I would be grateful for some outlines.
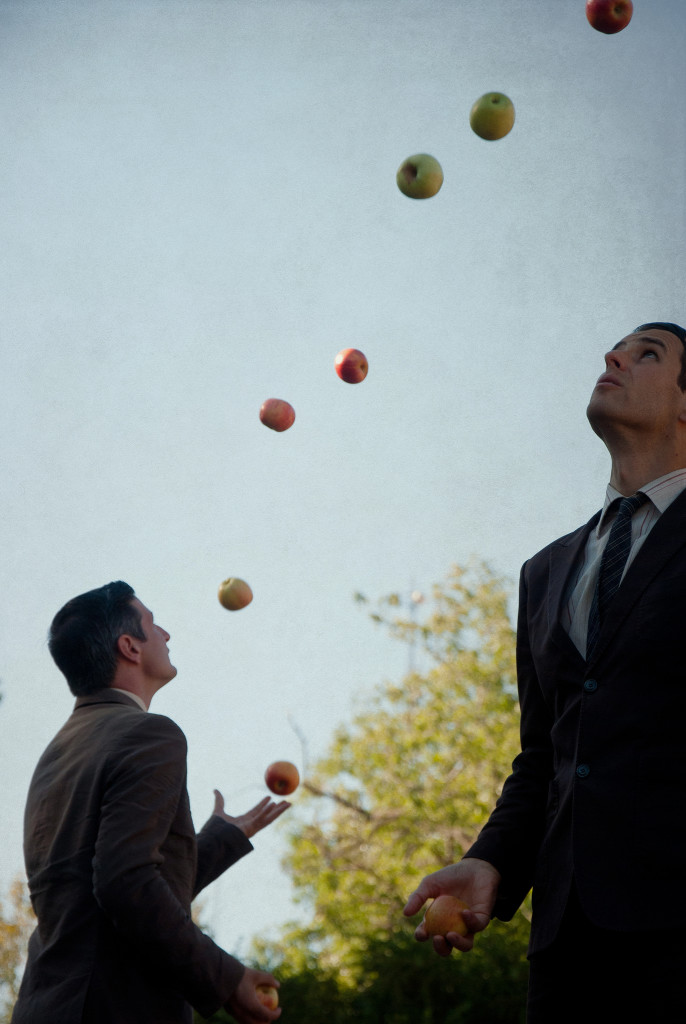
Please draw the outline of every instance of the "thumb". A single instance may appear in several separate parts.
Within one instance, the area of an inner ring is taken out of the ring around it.
[[[224,799],[221,793],[216,789],[214,789],[215,800],[214,805],[213,814],[222,814],[224,810]]]

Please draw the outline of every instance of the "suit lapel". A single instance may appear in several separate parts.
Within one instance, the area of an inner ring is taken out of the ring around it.
[[[548,609],[550,634],[559,646],[570,647],[578,654],[577,648],[562,625],[565,604],[569,597],[570,588],[573,582],[572,574],[580,565],[584,549],[590,532],[597,526],[601,514],[599,510],[584,526],[551,545],[549,559],[549,576]]]
[[[595,650],[590,663],[594,663],[603,651],[644,591],[660,573],[664,567],[686,543],[686,490],[679,495],[659,518],[627,571],[623,581],[608,607]]]

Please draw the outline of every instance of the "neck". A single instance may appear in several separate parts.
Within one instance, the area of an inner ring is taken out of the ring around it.
[[[615,489],[625,496],[629,496],[652,481],[677,470],[686,468],[686,453],[674,452],[668,453],[624,451],[611,451],[612,463],[610,482]]]

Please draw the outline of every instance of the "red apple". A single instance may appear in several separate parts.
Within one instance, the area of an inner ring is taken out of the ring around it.
[[[278,1006],[278,990],[272,985],[261,983],[256,986],[256,991],[257,997],[261,1004],[270,1010],[275,1010]]]
[[[614,34],[625,28],[630,22],[633,11],[633,5],[632,0],[586,0],[586,14],[588,21],[593,28],[605,34]]]
[[[278,761],[271,764],[267,769],[265,773],[265,782],[270,791],[278,795],[284,796],[294,792],[299,784],[300,779],[298,770],[293,764],[287,761]]]
[[[261,422],[266,426],[275,431],[280,432],[287,430],[291,427],[295,419],[295,411],[291,405],[284,400],[273,398],[269,398],[262,404],[259,415]]]
[[[443,894],[434,899],[426,911],[423,923],[427,934],[445,936],[449,931],[465,936],[468,932],[468,928],[462,916],[462,911],[470,908],[460,899],[448,894]]]
[[[367,375],[368,371],[368,363],[366,358],[361,351],[353,348],[347,348],[339,352],[335,360],[335,368],[338,375],[342,380],[348,383],[357,383],[363,381]]]
[[[241,609],[247,606],[253,600],[253,594],[249,585],[244,581],[236,577],[230,577],[221,582],[218,592],[218,598],[223,607],[232,611]]]

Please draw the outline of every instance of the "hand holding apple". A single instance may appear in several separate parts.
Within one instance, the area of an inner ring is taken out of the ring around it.
[[[259,416],[262,423],[269,428],[278,432],[282,432],[290,428],[294,422],[295,418],[295,411],[291,405],[284,400],[272,398],[266,400],[262,405],[260,411]]]
[[[278,795],[285,796],[295,791],[300,781],[299,773],[296,767],[291,762],[285,761],[278,761],[271,764],[267,769],[265,773],[265,782],[270,791]]]
[[[244,581],[236,577],[230,577],[221,582],[218,592],[218,598],[223,607],[232,611],[239,610],[247,606],[253,600],[253,594],[249,585]]]
[[[436,915],[443,904],[438,904],[438,898],[446,895],[465,903],[460,911],[467,929],[466,934],[456,930],[448,932],[450,939],[436,931],[432,936],[434,950],[439,956],[448,957],[454,948],[464,953],[473,948],[475,934],[487,927],[490,921],[500,882],[500,875],[496,868],[488,862],[477,858],[463,858],[462,860],[425,876],[409,898],[403,910],[404,916],[411,917],[418,913],[428,899],[434,899]],[[425,917],[415,930],[415,938],[419,941],[426,941],[430,936],[426,923],[427,916],[431,928],[430,906]]]
[[[427,909],[424,918],[424,929],[428,935],[432,936],[436,935],[445,936],[450,932],[454,932],[465,937],[469,930],[464,920],[463,911],[471,909],[463,900],[448,894],[442,894],[435,898]]]
[[[403,194],[414,199],[423,199],[435,196],[443,184],[443,173],[440,163],[430,154],[420,153],[407,158],[397,171],[396,180],[398,187]]]
[[[470,126],[477,135],[486,140],[499,140],[509,133],[514,124],[515,112],[512,102],[506,95],[498,92],[492,92],[482,95],[473,105],[470,112]]]
[[[347,348],[339,352],[335,360],[335,366],[336,372],[341,379],[348,383],[358,383],[364,380],[368,372],[368,363],[366,358],[360,350],[352,348]]]
[[[633,5],[632,0],[586,0],[586,14],[589,24],[596,30],[605,34],[614,34],[625,28],[630,22],[633,12]]]
[[[264,1006],[271,1010],[275,1010],[279,1004],[277,989],[272,985],[262,983],[256,986],[256,993],[259,1000]]]

